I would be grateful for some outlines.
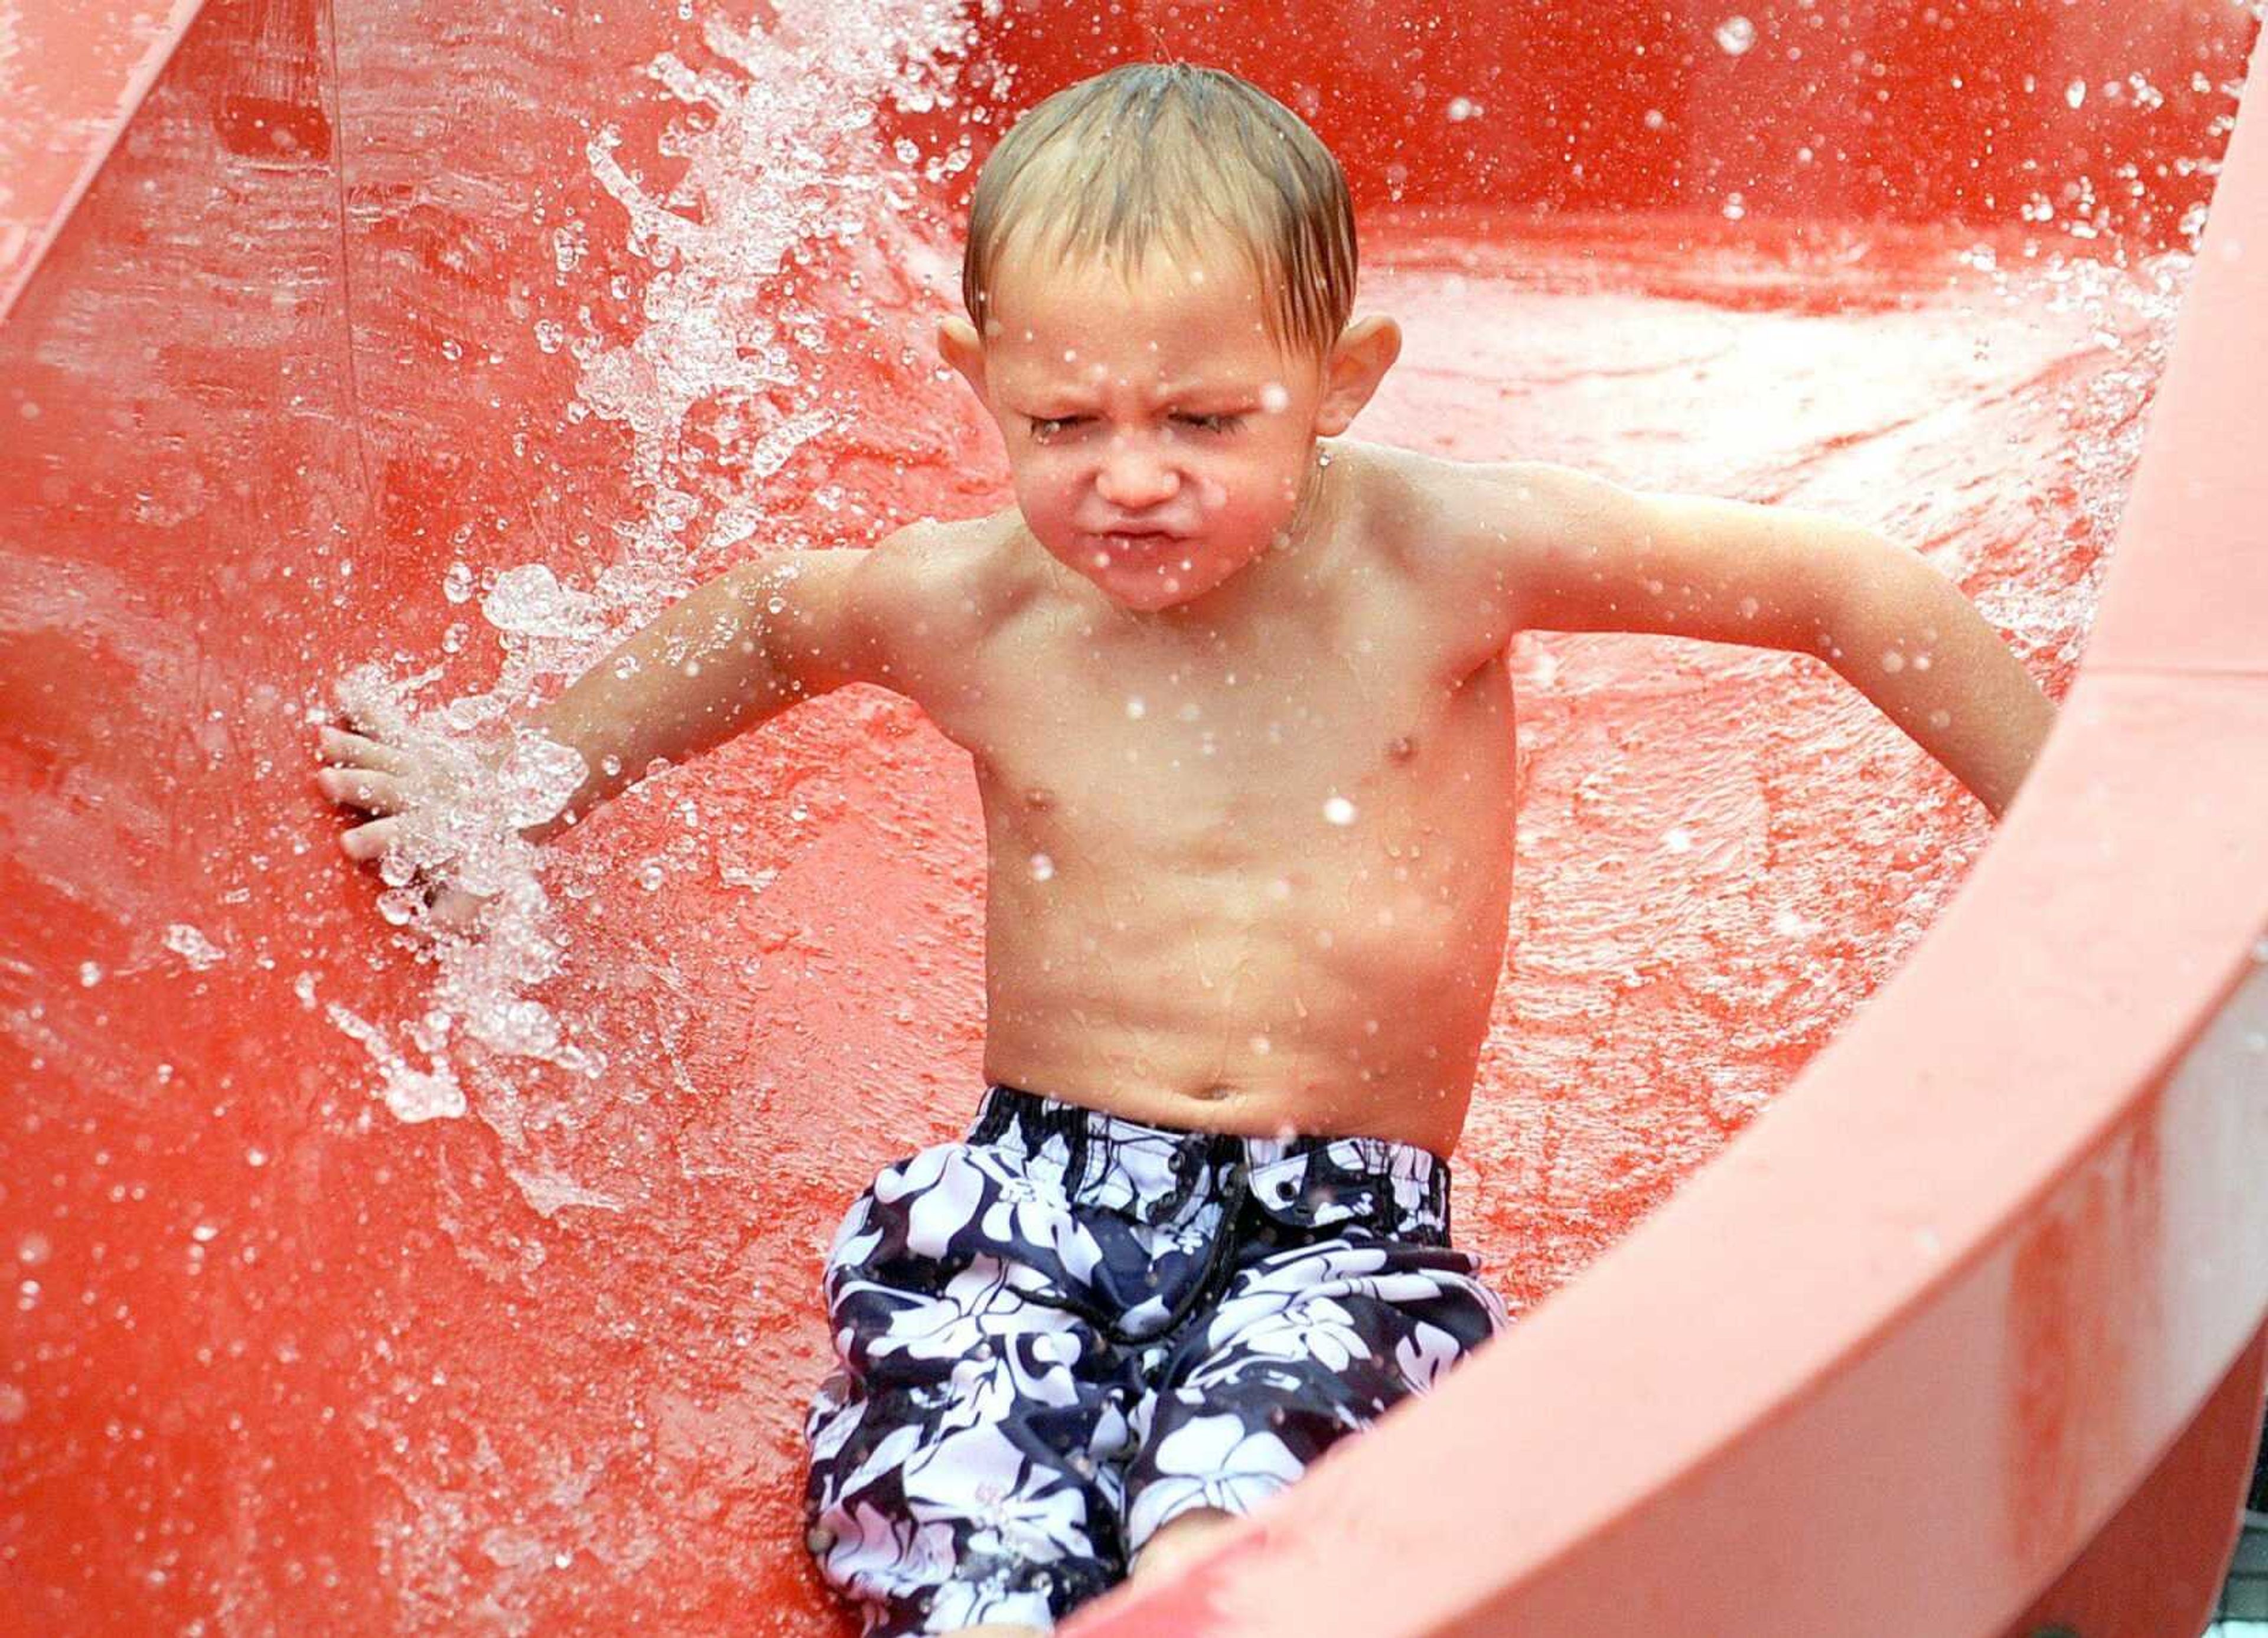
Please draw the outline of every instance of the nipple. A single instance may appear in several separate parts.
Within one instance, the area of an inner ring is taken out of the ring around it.
[[[1414,754],[1416,747],[1414,741],[1410,737],[1405,735],[1397,737],[1388,745],[1388,751],[1390,757],[1398,761],[1407,760]]]

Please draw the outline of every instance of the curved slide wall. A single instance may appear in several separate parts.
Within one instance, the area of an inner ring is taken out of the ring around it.
[[[1169,1589],[1091,1615],[1094,1631],[2001,1630],[2024,1614],[2098,1632],[2178,1633],[2209,1604],[2258,1416],[2264,1150],[2252,945],[2264,929],[2261,493],[2243,452],[2268,209],[2260,121],[2242,128],[2200,254],[2190,255],[2257,26],[2242,7],[1678,8],[1641,26],[1306,4],[1261,24],[1197,7],[1003,7],[971,26],[914,7],[572,8],[497,18],[433,5],[255,1],[104,12],[20,4],[0,13],[0,1249],[14,1270],[0,1377],[0,1591],[14,1625],[58,1632],[842,1631],[799,1548],[797,1420],[828,1355],[813,1284],[835,1217],[881,1161],[959,1128],[979,1085],[983,823],[959,755],[893,696],[852,689],[642,789],[553,850],[546,916],[525,938],[441,949],[389,922],[380,885],[343,869],[307,778],[308,720],[357,672],[466,732],[545,689],[686,582],[763,546],[857,544],[902,518],[999,504],[998,446],[925,350],[951,293],[961,146],[1056,84],[1125,55],[1189,54],[1241,68],[1303,109],[1344,156],[1366,210],[1366,300],[1403,315],[1410,350],[1363,430],[1462,457],[1565,459],[1638,482],[1830,509],[1904,538],[1962,581],[2067,709],[2007,833],[1813,662],[1654,641],[1522,637],[1521,874],[1508,963],[1460,1165],[1459,1223],[1523,1319],[1515,1334]]]

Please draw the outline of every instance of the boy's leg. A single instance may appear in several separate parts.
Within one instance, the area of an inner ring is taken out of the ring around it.
[[[1198,1554],[1206,1540],[1236,1520],[1237,1515],[1222,1509],[1200,1507],[1182,1513],[1157,1530],[1133,1560],[1129,1581],[1140,1583],[1160,1576]]]
[[[1235,1516],[1220,1510],[1199,1509],[1182,1515],[1155,1533],[1132,1566],[1130,1582],[1139,1583],[1153,1578],[1195,1554],[1202,1540],[1233,1521]],[[958,1629],[944,1638],[1049,1638],[1045,1628],[1017,1625],[990,1624]]]
[[[1153,1544],[1166,1548],[1152,1573],[1190,1555],[1226,1516],[1241,1517],[1293,1483],[1330,1444],[1373,1423],[1396,1402],[1430,1389],[1440,1376],[1507,1324],[1501,1302],[1477,1277],[1477,1264],[1433,1234],[1395,1239],[1362,1228],[1330,1236],[1308,1228],[1308,1238],[1241,1267],[1226,1296],[1191,1337],[1161,1381],[1127,1478],[1126,1545],[1140,1573]],[[1189,1516],[1205,1520],[1185,1534],[1171,1533]]]
[[[1039,1633],[1118,1576],[1118,1464],[1130,1441],[1124,1410],[1134,1388],[1130,1366],[1067,1299],[1062,1254],[1075,1256],[1085,1230],[1069,1218],[1060,1189],[1000,1150],[971,1142],[938,1146],[886,1170],[850,1209],[830,1253],[826,1278],[831,1326],[843,1367],[823,1385],[806,1424],[813,1458],[806,1498],[812,1546],[825,1580],[871,1612],[885,1638],[926,1632]]]

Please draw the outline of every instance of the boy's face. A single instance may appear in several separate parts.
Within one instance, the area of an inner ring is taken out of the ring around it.
[[[1021,514],[1043,548],[1126,608],[1150,613],[1194,602],[1287,536],[1317,471],[1314,440],[1345,430],[1399,348],[1390,320],[1351,325],[1329,358],[1287,354],[1270,338],[1260,283],[1250,263],[1231,251],[1199,262],[1153,252],[1130,275],[1097,260],[1052,264],[1013,254],[1005,258],[989,304],[994,319],[982,344],[965,320],[947,324],[940,348],[984,400],[1003,430]]]

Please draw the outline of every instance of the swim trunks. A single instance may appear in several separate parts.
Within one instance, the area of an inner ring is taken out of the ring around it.
[[[1417,1146],[1373,1138],[1250,1138],[1144,1125],[1005,1085],[991,1085],[966,1140],[931,1147],[883,1170],[843,1219],[826,1263],[825,1291],[840,1367],[821,1386],[806,1420],[808,1541],[825,1580],[862,1608],[866,1638],[891,1638],[998,1621],[1048,1627],[1123,1577],[1132,1556],[1170,1519],[1197,1507],[1243,1515],[1295,1480],[1329,1445],[1418,1392],[1507,1323],[1472,1257],[1451,1248],[1447,1163]]]

